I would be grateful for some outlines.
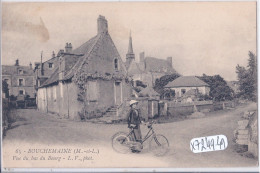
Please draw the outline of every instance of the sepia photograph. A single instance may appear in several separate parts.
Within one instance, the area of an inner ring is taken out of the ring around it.
[[[259,166],[258,130],[257,53],[257,1],[156,2],[13,2],[3,1],[1,7],[1,73],[2,157],[2,172],[14,172],[18,168],[53,168],[78,168],[117,168],[127,172],[132,168],[168,168],[173,170],[177,168],[251,168],[257,170]]]

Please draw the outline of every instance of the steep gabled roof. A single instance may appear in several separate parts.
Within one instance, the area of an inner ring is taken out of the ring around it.
[[[208,84],[194,76],[182,76],[178,78],[167,84],[165,87],[171,88],[178,87],[196,87],[205,86],[209,86]]]
[[[59,81],[59,72],[58,74],[59,70],[59,66],[58,68],[57,66],[52,74],[40,87],[43,87],[51,84]]]
[[[155,72],[174,73],[176,73],[176,71],[168,61],[163,59],[160,59],[152,57],[146,57],[144,61],[145,61],[145,65],[146,71]]]
[[[97,42],[100,37],[100,35],[96,35],[96,36],[92,38],[88,41],[82,45],[78,48],[73,51],[73,53],[81,55],[75,63],[73,67],[66,71],[65,72],[64,80],[66,80],[71,79],[74,75],[76,71],[82,64],[85,58],[89,57]]]
[[[78,69],[82,69],[84,64],[84,69],[86,73],[91,74],[97,74],[102,76],[106,74],[101,74],[102,72],[100,71],[100,75],[97,71],[97,70],[102,70],[102,69],[93,68],[93,64],[92,60],[95,61],[95,58],[99,58],[99,56],[96,56],[97,52],[102,44],[105,42],[109,44],[112,52],[114,52],[114,57],[117,57],[119,61],[120,66],[119,70],[114,73],[113,75],[119,76],[124,75],[122,76],[126,76],[127,73],[122,61],[122,60],[113,42],[113,41],[108,33],[101,33],[91,39],[73,51],[69,54],[66,54],[62,57],[65,61],[65,67],[64,76],[61,80],[65,81],[66,80],[70,80],[78,71],[79,73]],[[58,75],[59,71],[59,70],[55,69],[54,73],[50,76],[50,80],[46,80],[42,86],[41,87],[49,85],[55,82],[60,80]]]
[[[20,75],[34,75],[33,69],[32,69],[28,66],[18,66],[12,65],[14,66],[6,65],[2,65],[2,75],[9,75],[18,74],[18,70],[18,69],[21,70],[19,69],[23,70],[23,74],[19,74]]]
[[[142,71],[139,67],[138,63],[137,63],[134,61],[132,61],[128,69],[128,75],[132,76],[130,75],[141,74],[142,72]]]
[[[152,87],[148,86],[147,87],[141,90],[139,94],[140,94],[144,96],[149,95],[147,96],[153,97],[160,96],[160,94],[155,91]]]
[[[63,57],[66,63],[65,66],[64,76],[63,80],[67,80],[72,78],[75,72],[79,67],[85,57],[89,55],[88,54],[90,51],[94,46],[97,41],[98,37],[99,39],[98,35],[97,35],[86,42],[76,49],[74,50],[69,54],[67,54]],[[41,87],[43,87],[59,81],[59,67],[56,67],[56,68],[50,77],[43,83]]]

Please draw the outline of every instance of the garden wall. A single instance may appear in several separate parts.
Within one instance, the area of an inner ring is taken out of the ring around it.
[[[159,104],[160,106],[159,111],[160,109],[160,115],[164,115],[166,113],[162,112],[166,109],[167,109],[167,115],[176,117],[177,116],[183,116],[192,114],[192,113],[197,111],[202,112],[207,112],[221,110],[228,108],[232,108],[236,106],[235,102],[232,101],[220,102],[206,101],[197,101],[189,103],[178,103],[171,101],[164,101],[164,104]]]

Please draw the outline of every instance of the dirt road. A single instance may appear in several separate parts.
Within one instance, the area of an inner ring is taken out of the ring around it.
[[[53,115],[49,115],[33,110],[17,110],[18,121],[13,124],[11,129],[7,131],[7,135],[3,141],[3,158],[5,167],[13,167],[17,165],[26,167],[30,166],[41,167],[58,167],[64,165],[68,167],[152,167],[220,167],[241,167],[248,166],[253,167],[257,165],[257,161],[253,159],[240,156],[234,151],[233,132],[237,125],[237,121],[241,118],[241,113],[254,105],[248,105],[232,110],[215,112],[203,118],[189,119],[182,121],[163,124],[155,124],[154,128],[156,132],[165,135],[169,141],[171,149],[169,153],[163,157],[155,157],[146,150],[138,154],[134,153],[126,154],[119,154],[113,151],[111,147],[111,136],[118,131],[128,131],[125,125],[119,124],[115,125],[111,124],[96,124],[85,122],[77,122],[64,119],[59,119]],[[69,160],[67,157],[60,161],[50,159],[50,160],[39,161],[40,156],[49,157],[44,153],[28,153],[29,149],[42,149],[44,148],[52,149],[55,148],[69,148],[94,149],[99,151],[99,154],[93,155],[93,158],[86,161]],[[197,137],[219,135],[222,134],[228,137],[228,145],[227,150],[210,152],[195,154],[190,151],[190,140]],[[22,160],[26,154],[30,157],[37,155],[39,160]],[[145,134],[148,129],[142,125],[142,133]],[[15,156],[21,156],[21,160],[16,160]],[[17,149],[21,150],[21,154],[17,153]]]

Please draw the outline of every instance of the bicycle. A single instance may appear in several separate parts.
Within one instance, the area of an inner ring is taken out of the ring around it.
[[[143,143],[148,139],[151,137],[150,141],[149,142],[149,150],[156,156],[163,156],[168,152],[169,148],[169,144],[168,139],[164,136],[160,134],[156,134],[154,130],[152,124],[153,126],[154,121],[150,122],[152,123],[148,123],[147,128],[148,126],[149,130],[145,136],[141,141],[142,142],[135,142],[132,138],[132,133],[134,133],[133,127],[129,133],[122,132],[118,132],[112,136],[112,148],[117,152],[124,154],[128,153],[133,147],[137,145],[141,145],[141,150],[143,147]]]

